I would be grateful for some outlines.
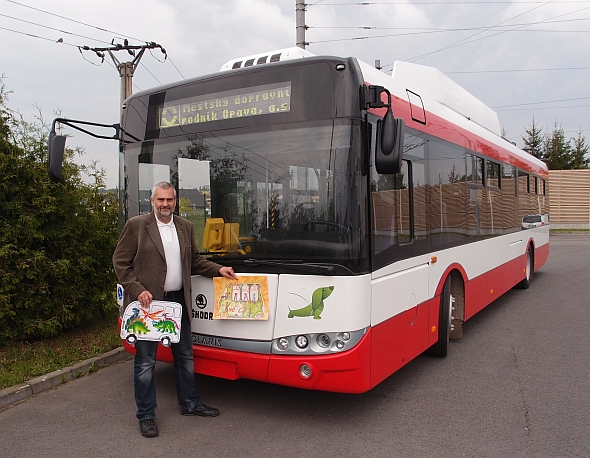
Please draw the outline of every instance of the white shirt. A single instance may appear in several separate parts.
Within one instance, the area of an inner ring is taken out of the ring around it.
[[[177,291],[183,288],[182,275],[182,265],[179,241],[173,217],[168,224],[163,223],[156,217],[157,223],[164,249],[167,266],[167,272],[164,287],[164,292]]]

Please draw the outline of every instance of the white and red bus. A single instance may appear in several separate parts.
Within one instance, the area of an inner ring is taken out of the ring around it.
[[[230,285],[199,277],[193,277],[192,324],[196,373],[231,379],[243,378],[308,389],[361,394],[373,387],[425,351],[444,357],[451,339],[461,337],[463,323],[514,286],[529,287],[534,271],[544,264],[549,254],[549,226],[525,224],[533,214],[548,222],[547,167],[503,138],[496,113],[435,69],[397,61],[392,77],[354,58],[320,57],[295,48],[233,60],[224,65],[221,72],[140,92],[125,101],[121,125],[121,200],[123,220],[151,210],[149,197],[153,184],[166,179],[175,185],[178,198],[177,211],[194,223],[202,253],[216,262],[232,266],[243,281]],[[171,350],[162,347],[158,359],[171,362]]]

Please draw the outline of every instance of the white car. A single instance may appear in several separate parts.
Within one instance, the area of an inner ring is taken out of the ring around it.
[[[522,220],[522,228],[527,229],[539,227],[544,226],[549,224],[549,214],[533,214],[525,216]]]
[[[131,302],[126,308],[122,318],[120,337],[133,346],[137,340],[159,341],[162,345],[167,347],[174,343],[178,343],[180,339],[181,322],[182,312],[182,305],[175,302],[159,301],[153,300],[148,310],[144,309],[138,301]]]

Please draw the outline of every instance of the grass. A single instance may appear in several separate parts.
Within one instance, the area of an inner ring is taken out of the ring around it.
[[[121,346],[118,324],[115,320],[109,323],[101,323],[89,328],[66,333],[55,338],[34,342],[16,342],[0,348],[0,389],[19,384],[31,379],[71,365],[106,352]]]

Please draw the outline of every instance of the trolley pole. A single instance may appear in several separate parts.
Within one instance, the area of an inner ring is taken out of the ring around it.
[[[304,1],[296,0],[296,46],[297,46],[303,49],[309,44],[305,40],[305,32],[307,28],[305,24],[305,9],[306,5]]]

